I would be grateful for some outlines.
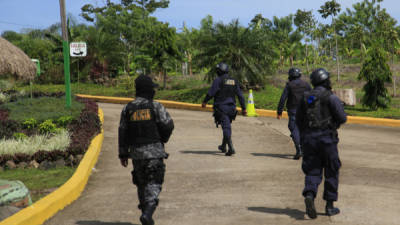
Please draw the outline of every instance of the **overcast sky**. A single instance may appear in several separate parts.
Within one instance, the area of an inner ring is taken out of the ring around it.
[[[169,8],[158,10],[154,15],[162,21],[168,22],[174,27],[181,28],[184,21],[190,27],[199,27],[201,19],[208,15],[212,15],[215,22],[222,21],[226,23],[238,18],[243,25],[247,25],[254,16],[260,13],[265,17],[270,19],[274,16],[280,17],[295,13],[299,9],[313,10],[316,17],[320,22],[327,22],[320,17],[317,11],[326,0],[281,0],[277,1],[263,0],[170,0]],[[60,21],[59,0],[0,0],[0,33],[7,30],[13,30],[19,32],[25,28],[37,28],[44,29],[55,23]],[[88,3],[100,6],[104,6],[104,0],[65,0],[67,13],[71,14],[80,22],[85,22],[79,15],[81,11],[80,9],[83,5]],[[383,0],[382,7],[386,9],[396,20],[400,19],[400,0]],[[343,9],[350,7],[355,3],[362,0],[338,0]]]

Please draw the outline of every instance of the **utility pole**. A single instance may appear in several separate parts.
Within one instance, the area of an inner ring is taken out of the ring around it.
[[[65,86],[66,103],[66,107],[69,108],[71,107],[71,97],[70,76],[70,64],[69,51],[68,36],[66,20],[65,5],[65,0],[59,0],[60,4],[61,25],[62,27],[63,46],[64,66]]]

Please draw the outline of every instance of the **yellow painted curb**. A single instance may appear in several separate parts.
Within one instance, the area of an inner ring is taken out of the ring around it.
[[[390,119],[375,118],[369,117],[364,117],[348,116],[347,123],[350,124],[362,124],[380,126],[396,127],[400,127],[400,120]],[[201,111],[212,111],[212,106],[208,105],[206,108],[202,108],[200,104],[196,104],[177,102],[173,101],[161,100],[156,100],[168,108],[183,109]],[[76,95],[80,97],[92,99],[99,102],[109,103],[126,104],[134,99],[132,98],[108,97],[101,96],[81,95]],[[277,115],[276,111],[260,109],[256,109],[257,114],[262,117],[276,117]],[[283,112],[282,117],[284,118],[288,118],[287,112]],[[239,112],[241,112],[241,108],[237,108]]]
[[[102,128],[100,135],[99,133],[92,141],[88,149],[78,167],[72,177],[62,186],[50,194],[28,207],[0,222],[0,225],[38,225],[42,224],[53,215],[78,198],[86,185],[93,168],[97,161],[101,148],[104,137],[104,132]],[[104,122],[104,116],[103,112],[99,107],[99,117],[102,123]]]

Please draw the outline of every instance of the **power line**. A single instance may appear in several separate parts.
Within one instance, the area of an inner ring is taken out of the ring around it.
[[[39,26],[25,24],[21,24],[12,22],[2,21],[0,19],[0,24],[14,25],[19,26],[26,27],[35,28],[39,28]]]

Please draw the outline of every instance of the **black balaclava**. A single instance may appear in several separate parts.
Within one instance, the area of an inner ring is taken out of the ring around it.
[[[145,87],[147,88],[142,88],[136,89],[136,97],[141,97],[145,98],[149,100],[153,100],[155,94],[155,90],[153,88]]]
[[[141,97],[151,100],[153,99],[155,94],[155,90],[154,88],[158,87],[158,84],[154,83],[151,78],[151,77],[144,75],[140,75],[135,79],[136,97]]]

